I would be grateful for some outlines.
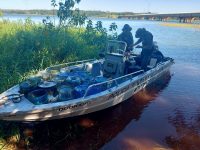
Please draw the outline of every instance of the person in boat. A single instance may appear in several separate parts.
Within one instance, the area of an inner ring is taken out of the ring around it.
[[[122,30],[122,33],[118,36],[118,40],[121,41],[125,42],[127,44],[126,51],[127,52],[129,52],[133,50],[132,44],[133,46],[134,43],[133,36],[131,32],[132,28],[129,26],[131,25],[125,24]]]
[[[144,28],[139,28],[136,32],[135,37],[140,39],[134,44],[132,45],[135,46],[137,47],[135,48],[142,48],[142,51],[140,57],[135,61],[142,66],[140,67],[145,70],[147,69],[147,65],[148,65],[152,54],[154,49],[153,38],[153,37],[152,33],[148,31]],[[142,43],[142,46],[137,44],[139,44]]]
[[[127,45],[125,53],[124,53],[127,58],[129,57],[131,51],[133,50],[133,46],[132,46],[134,43],[133,36],[131,32],[132,28],[129,26],[131,25],[125,24],[123,28],[122,29],[122,33],[118,36],[118,40],[121,41],[125,42]],[[130,65],[129,61],[127,60],[125,63],[124,74],[127,74],[128,73],[128,69]]]

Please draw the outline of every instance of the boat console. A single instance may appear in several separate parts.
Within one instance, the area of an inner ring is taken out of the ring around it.
[[[107,50],[105,56],[105,60],[103,66],[103,70],[104,76],[112,78],[117,78],[115,77],[123,76],[124,74],[125,64],[126,58],[124,57],[124,53],[127,45],[126,44],[125,42],[119,41],[109,41],[107,46]]]

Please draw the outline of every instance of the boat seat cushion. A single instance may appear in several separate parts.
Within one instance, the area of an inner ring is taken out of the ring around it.
[[[114,61],[110,60],[106,60],[103,65],[104,70],[103,68],[104,72],[112,74],[115,74],[117,69],[117,65],[118,63]]]
[[[83,68],[85,71],[90,72],[92,71],[93,64],[91,63],[85,63],[84,67]]]
[[[102,73],[101,69],[102,71],[101,66],[101,65],[98,61],[97,63],[93,63],[91,71],[92,76],[97,77],[95,76],[100,76]]]

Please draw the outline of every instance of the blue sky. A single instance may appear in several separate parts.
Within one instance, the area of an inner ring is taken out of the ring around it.
[[[80,4],[77,7],[84,10],[95,10],[110,11],[123,12],[121,11],[138,12],[148,12],[148,11],[156,13],[167,13],[188,12],[200,12],[200,0],[82,0]],[[52,9],[50,2],[52,0],[0,0],[0,9]]]

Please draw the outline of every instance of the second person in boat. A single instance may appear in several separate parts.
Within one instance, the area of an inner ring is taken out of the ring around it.
[[[148,31],[144,28],[139,28],[136,32],[135,37],[140,39],[134,44],[131,46],[136,46],[136,48],[142,48],[141,56],[140,56],[138,60],[137,58],[136,61],[140,64],[142,69],[146,70],[151,58],[151,56],[153,52],[153,37],[152,33]],[[137,45],[141,43],[142,43],[142,45]]]
[[[133,50],[132,44],[133,46],[134,43],[133,36],[131,32],[132,28],[129,26],[131,25],[125,24],[122,30],[122,33],[118,36],[118,40],[121,41],[125,42],[127,44],[126,51],[126,52],[130,53],[129,52]]]

